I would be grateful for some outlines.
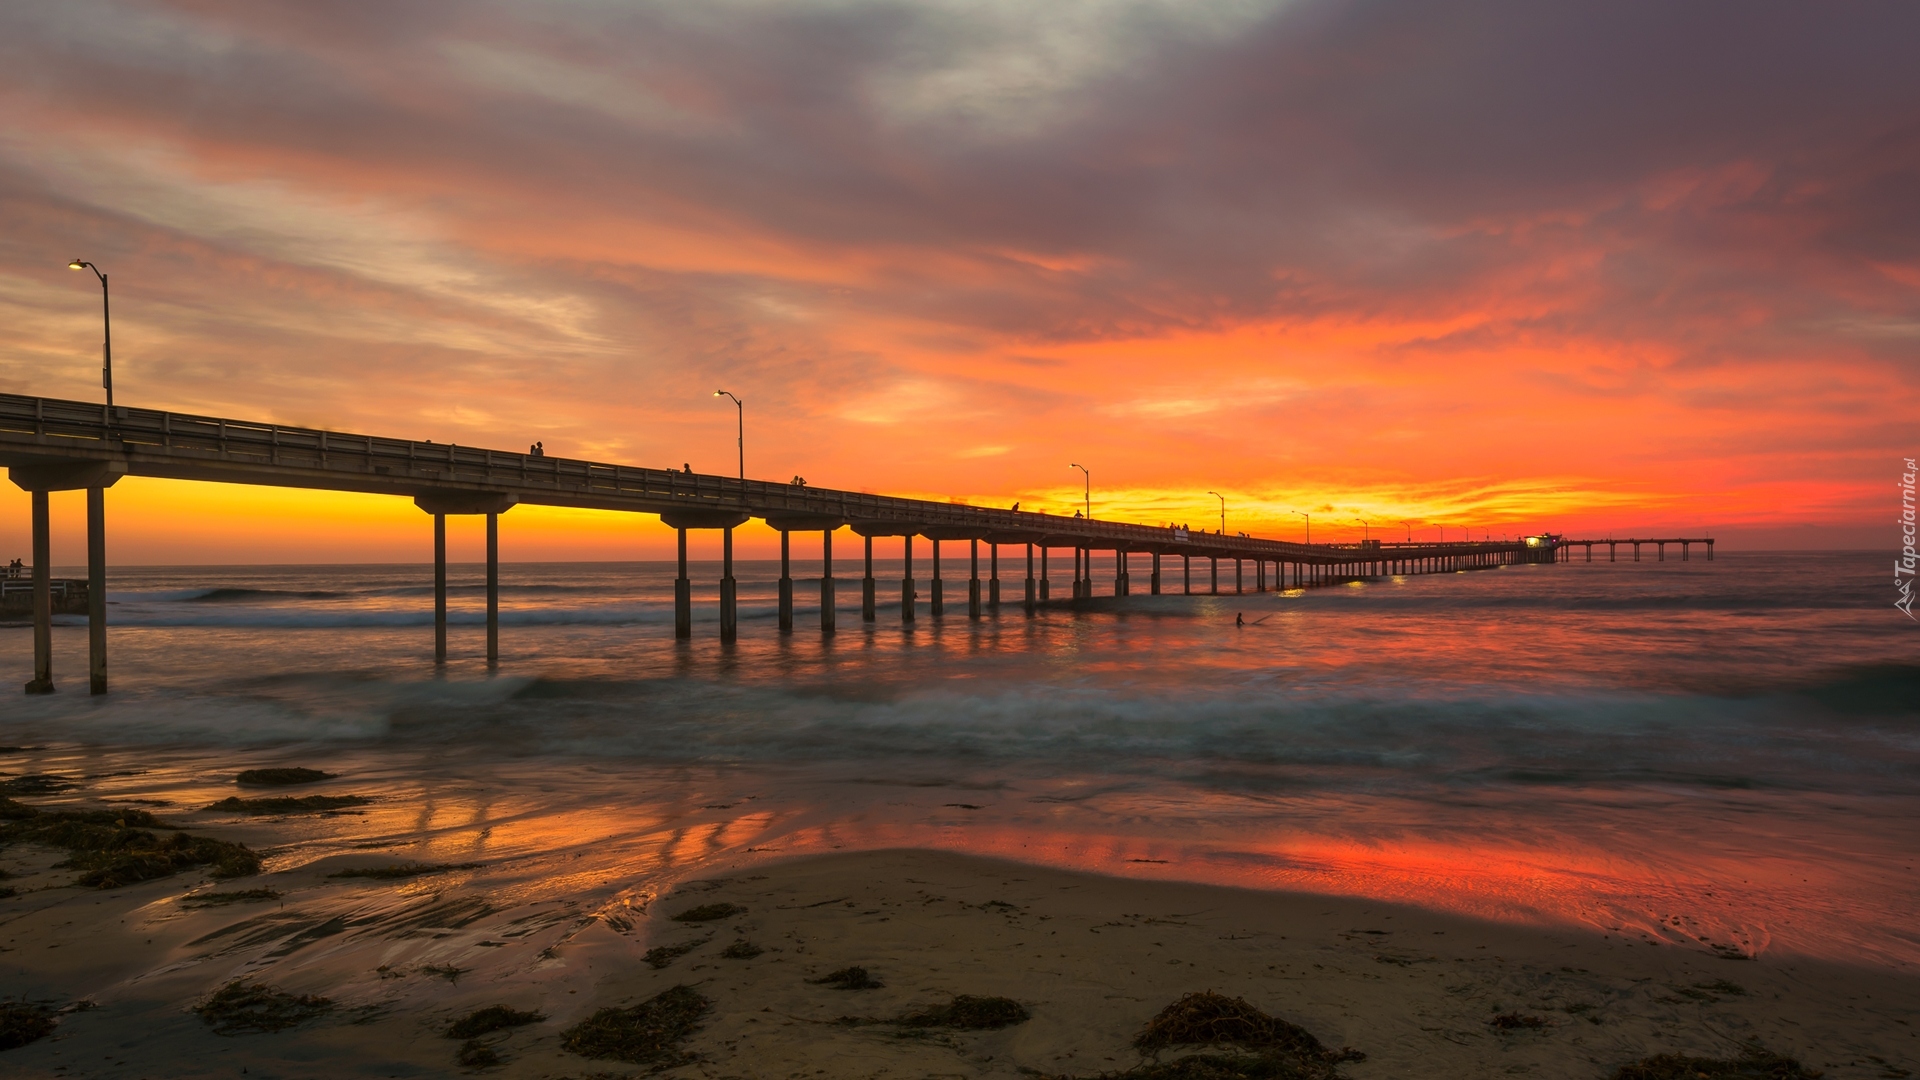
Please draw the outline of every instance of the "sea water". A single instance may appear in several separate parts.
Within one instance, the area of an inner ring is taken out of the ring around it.
[[[87,696],[84,619],[56,620],[56,696],[0,698],[0,771],[65,778],[64,799],[143,799],[164,815],[190,813],[228,793],[237,767],[303,763],[345,774],[325,790],[374,794],[366,817],[334,820],[274,856],[284,863],[357,849],[486,861],[496,902],[536,903],[562,894],[612,904],[715,865],[831,850],[919,845],[1127,875],[1377,898],[1503,920],[1584,926],[1605,934],[1735,956],[1775,951],[1899,967],[1919,961],[1920,629],[1892,606],[1883,556],[1864,553],[1720,553],[1717,559],[1572,562],[1376,580],[1274,594],[1223,562],[1215,596],[1208,564],[1167,559],[1157,597],[1137,556],[1131,596],[1022,610],[1023,559],[1003,549],[1001,606],[969,619],[965,562],[947,545],[945,615],[933,618],[924,557],[916,622],[901,621],[899,562],[878,564],[879,618],[861,620],[859,562],[841,561],[835,634],[819,630],[817,564],[795,563],[795,630],[777,631],[775,562],[739,563],[740,640],[718,643],[716,564],[695,564],[694,639],[673,639],[671,564],[515,564],[500,568],[500,666],[485,668],[481,568],[453,567],[449,664],[433,664],[431,569],[421,566],[115,568],[108,581],[112,694]],[[0,626],[0,676],[17,687],[31,674],[30,629]],[[1094,562],[1099,592],[1111,592],[1112,561]]]

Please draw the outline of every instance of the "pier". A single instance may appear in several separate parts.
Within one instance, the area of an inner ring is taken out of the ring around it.
[[[756,518],[780,533],[779,632],[794,633],[791,534],[821,534],[820,631],[835,632],[834,536],[843,529],[859,540],[862,621],[881,619],[883,600],[874,572],[874,544],[897,545],[905,565],[896,600],[899,621],[948,617],[949,553],[959,551],[963,571],[965,618],[997,616],[1005,599],[1029,614],[1055,601],[1051,555],[1063,551],[1071,558],[1071,583],[1063,602],[1083,602],[1103,592],[1092,571],[1094,552],[1113,552],[1114,570],[1106,595],[1132,596],[1137,569],[1148,594],[1215,595],[1317,586],[1386,575],[1444,573],[1564,560],[1572,545],[1556,537],[1450,542],[1308,544],[780,483],[48,398],[0,394],[0,461],[15,484],[31,494],[35,663],[28,693],[53,692],[50,622],[55,594],[49,575],[49,491],[87,491],[89,678],[92,693],[107,692],[105,596],[105,490],[124,476],[357,492],[408,498],[432,520],[436,662],[447,659],[446,516],[486,517],[486,661],[499,662],[498,533],[500,517],[522,503],[654,515],[679,532],[674,634],[683,640],[693,635],[686,538],[692,529],[721,532],[720,640],[732,643],[738,633],[732,530]],[[931,574],[924,599],[914,570],[917,549]],[[1711,540],[1572,541],[1684,545]],[[1007,598],[1002,563],[1010,557],[1014,580]]]

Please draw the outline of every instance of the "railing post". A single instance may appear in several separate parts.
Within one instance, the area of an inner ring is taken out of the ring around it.
[[[87,501],[89,604],[88,619],[89,635],[90,693],[97,695],[108,693],[108,681],[106,625],[106,556],[103,487],[95,486],[87,488]]]

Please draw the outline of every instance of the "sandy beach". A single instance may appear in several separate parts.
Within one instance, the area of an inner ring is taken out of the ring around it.
[[[518,906],[490,886],[484,865],[406,877],[334,877],[341,872],[409,865],[384,854],[335,854],[220,883],[194,872],[114,889],[75,889],[54,848],[18,843],[3,852],[15,896],[0,902],[0,958],[9,995],[58,1009],[53,1034],[3,1054],[7,1075],[24,1077],[427,1076],[476,1072],[505,1077],[932,1077],[1096,1076],[1143,1065],[1132,1041],[1159,1010],[1192,992],[1215,991],[1303,1028],[1328,1048],[1364,1053],[1335,1067],[1348,1077],[1610,1077],[1625,1063],[1667,1052],[1726,1057],[1752,1041],[1832,1077],[1904,1077],[1920,1062],[1920,982],[1904,973],[1768,955],[1754,961],[1618,935],[1490,923],[1361,900],[1116,878],[924,850],[845,852],[719,867],[654,894],[626,894],[610,906],[548,901]],[[652,1063],[588,1058],[569,1050],[567,1032],[602,1009],[632,1007],[684,985],[705,1002],[685,1039]],[[325,1004],[293,1009],[283,1030],[222,1033],[192,1009],[222,987],[269,966],[281,992]],[[1017,1001],[1027,1019],[986,1030],[897,1023],[962,995]],[[284,817],[213,831],[265,851],[316,821]],[[466,1040],[446,1037],[454,1022],[494,1005],[543,1017]],[[197,906],[210,893],[269,888],[274,898]],[[1157,1054],[1167,1062],[1203,1048],[1174,1046]]]

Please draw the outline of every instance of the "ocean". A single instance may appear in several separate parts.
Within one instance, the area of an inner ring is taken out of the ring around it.
[[[1919,961],[1920,629],[1893,608],[1882,554],[1737,552],[1658,563],[1601,561],[1374,580],[1299,592],[1237,595],[1106,598],[1024,614],[1015,562],[1002,560],[1005,603],[979,622],[966,617],[964,561],[948,558],[947,615],[931,618],[923,559],[918,622],[901,625],[898,561],[879,564],[880,619],[861,622],[858,577],[840,577],[837,634],[818,631],[816,564],[796,563],[796,631],[776,630],[774,562],[740,562],[740,642],[718,644],[716,564],[695,564],[695,639],[673,640],[671,564],[515,564],[501,567],[501,666],[485,669],[480,567],[453,567],[451,663],[434,668],[429,566],[116,567],[108,579],[112,694],[87,696],[85,620],[62,616],[55,627],[56,696],[0,698],[0,773],[39,776],[55,800],[132,800],[180,816],[233,793],[232,773],[258,764],[310,765],[343,775],[324,790],[373,796],[367,812],[314,820],[302,841],[273,852],[269,868],[357,850],[486,862],[496,904],[631,905],[707,868],[819,851],[926,846],[1119,875],[1375,898],[1511,922],[1583,926],[1636,941],[1735,956],[1781,953],[1900,968]],[[30,630],[0,626],[0,672],[17,687],[31,674]],[[1111,590],[1111,564],[1095,563],[1100,590]]]

